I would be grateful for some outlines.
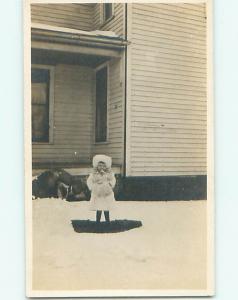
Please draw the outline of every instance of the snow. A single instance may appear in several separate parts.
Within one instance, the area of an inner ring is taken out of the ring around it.
[[[87,31],[76,29],[69,28],[58,26],[54,26],[46,24],[36,23],[31,23],[31,28],[46,30],[52,30],[50,31],[61,32],[66,33],[83,35],[88,36],[98,36],[112,38],[119,38],[119,37],[115,32],[111,31],[96,30],[92,31]]]
[[[71,224],[71,220],[95,220],[95,212],[89,211],[87,202],[69,202],[53,198],[51,199],[38,199],[33,201],[33,290],[69,290],[118,289],[206,289],[206,201],[192,201],[124,202],[117,202],[117,207],[111,214],[111,219],[118,219],[141,220],[144,226],[124,232],[100,234],[94,233],[76,233]]]

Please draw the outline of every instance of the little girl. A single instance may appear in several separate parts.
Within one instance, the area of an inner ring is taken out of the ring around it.
[[[93,165],[94,171],[88,176],[87,183],[88,187],[91,192],[90,209],[96,211],[96,220],[99,224],[101,217],[102,211],[104,211],[105,219],[108,224],[110,222],[109,211],[114,207],[115,201],[113,189],[116,183],[115,177],[111,169],[112,161],[111,157],[104,155],[97,155],[93,157]]]

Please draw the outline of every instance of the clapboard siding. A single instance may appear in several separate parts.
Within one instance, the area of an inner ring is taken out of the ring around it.
[[[124,114],[123,101],[124,97],[123,92],[123,80],[121,75],[122,69],[121,65],[122,61],[118,59],[110,61],[108,65],[109,78],[109,82],[108,84],[109,88],[108,109],[108,143],[104,144],[94,144],[93,149],[93,154],[101,154],[103,153],[112,157],[114,165],[115,164],[123,165],[123,156],[124,134]]]
[[[93,29],[93,4],[31,4],[31,16],[32,22],[36,23],[40,23],[57,26],[89,31]]]
[[[180,30],[180,33],[177,31],[170,32],[169,29],[162,31],[154,29],[154,28],[149,31],[149,32],[142,26],[138,26],[137,24],[136,28],[139,29],[135,34],[136,35],[139,37],[143,36],[144,35],[145,40],[150,37],[159,37],[163,38],[168,39],[168,44],[170,41],[173,42],[175,40],[179,42],[187,42],[188,45],[190,42],[190,35],[186,33],[184,35]],[[194,47],[201,47],[203,46],[204,38],[203,38],[199,36],[194,42]]]
[[[57,65],[55,68],[54,91],[54,119],[53,140],[53,144],[33,144],[33,162],[68,162],[89,163],[91,159],[92,147],[92,125],[93,121],[92,102],[92,85],[93,71],[91,68],[79,66],[61,65]]]
[[[197,20],[191,18],[191,14],[187,19],[185,15],[185,17],[181,18],[181,15],[176,15],[173,11],[171,14],[171,11],[166,11],[164,8],[163,11],[158,11],[152,12],[149,8],[149,10],[144,9],[142,12],[140,8],[137,11],[136,7],[134,10],[136,13],[145,17],[145,19],[147,18],[151,20],[156,19],[154,18],[159,19],[158,21],[162,22],[165,24],[174,24],[178,27],[183,27],[197,30],[204,29],[205,25],[203,21],[200,21],[199,17]],[[193,20],[192,24],[191,20]]]
[[[159,49],[161,54],[173,55],[175,56],[180,55],[182,59],[183,58],[187,58],[189,59],[193,58],[198,60],[202,60],[206,59],[206,56],[200,51],[189,51],[191,50],[184,48],[173,47],[172,45],[171,47],[164,48],[166,47],[160,47],[160,49]],[[138,45],[140,46],[133,45],[135,50],[141,51],[145,50],[147,53],[148,56],[150,52],[158,51],[158,45],[152,45],[150,46],[146,45],[146,47],[142,44]]]
[[[128,111],[130,124],[127,128],[129,137],[128,160],[129,164],[128,175],[136,176],[199,175],[206,174],[206,121],[207,117],[206,96],[206,25],[205,4],[144,4],[134,3],[129,6],[131,19],[128,24],[128,34],[130,41],[128,62],[130,66],[129,78],[130,84],[129,102],[130,106]]]
[[[109,21],[104,24],[103,25],[102,18],[102,3],[96,3],[94,7],[93,18],[94,22],[94,29],[107,30],[115,32],[118,36],[124,37],[124,22],[125,22],[124,18],[124,14],[125,4],[119,3],[114,3],[114,17]]]

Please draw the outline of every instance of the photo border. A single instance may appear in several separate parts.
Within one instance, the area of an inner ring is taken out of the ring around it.
[[[31,37],[30,4],[43,3],[88,3],[88,1],[81,0],[77,1],[59,0],[25,0],[23,5],[24,21],[24,119],[25,178],[25,228],[26,262],[26,296],[31,297],[108,297],[171,297],[212,296],[215,294],[214,281],[215,268],[214,241],[214,225],[215,215],[214,192],[214,104],[213,81],[213,5],[212,0],[206,0],[202,1],[196,0],[189,0],[185,1],[179,0],[149,1],[96,1],[94,2],[145,3],[164,3],[168,4],[177,3],[206,3],[207,11],[207,105],[207,115],[208,119],[207,132],[207,226],[207,290],[164,290],[160,289],[156,290],[90,290],[68,291],[56,290],[58,291],[37,291],[32,289],[32,232],[32,203],[31,199],[32,191],[32,160],[31,137],[31,80],[30,76],[31,64]]]

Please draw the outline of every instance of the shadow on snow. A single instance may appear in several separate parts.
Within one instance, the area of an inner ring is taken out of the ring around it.
[[[115,233],[127,231],[136,228],[143,226],[141,221],[133,220],[128,220],[124,219],[126,220],[116,220],[109,222],[111,223],[102,222],[98,223],[94,221],[86,220],[72,220],[71,222],[75,232],[80,233]]]

